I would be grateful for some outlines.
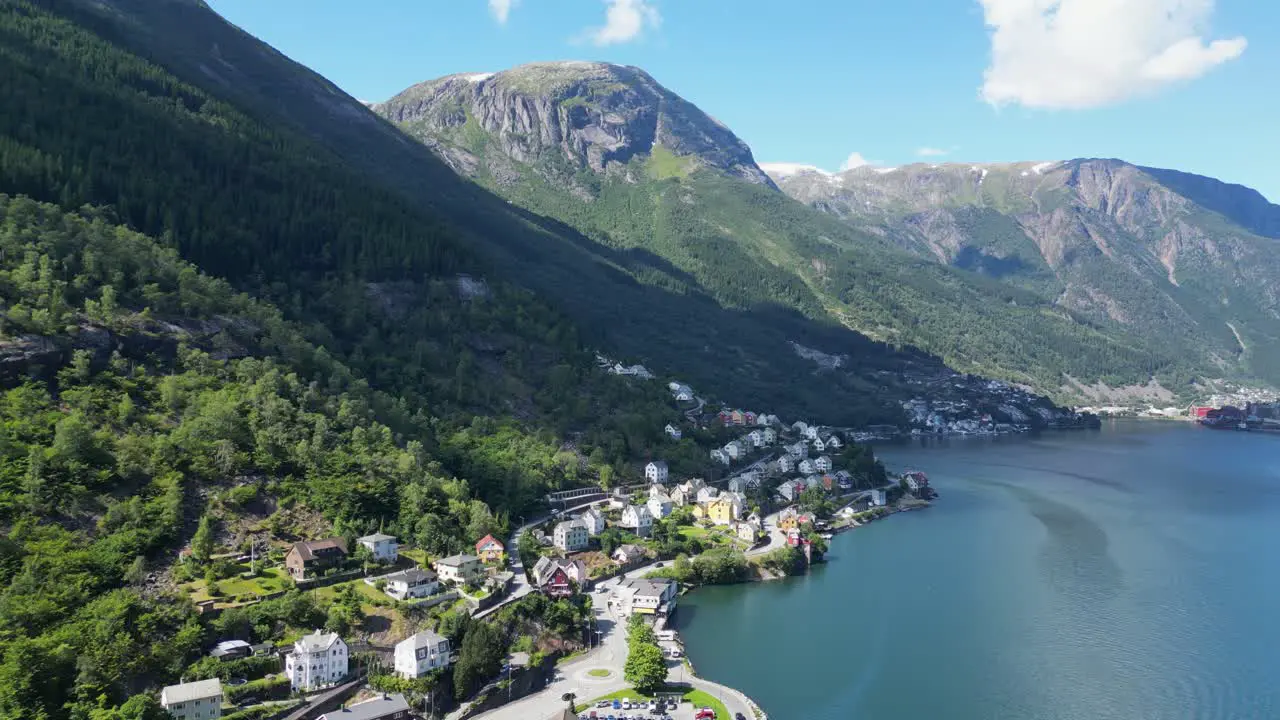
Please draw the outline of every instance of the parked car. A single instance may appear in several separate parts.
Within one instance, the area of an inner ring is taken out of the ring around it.
[[[704,707],[695,713],[695,720],[714,720],[716,717],[715,711],[708,707]]]

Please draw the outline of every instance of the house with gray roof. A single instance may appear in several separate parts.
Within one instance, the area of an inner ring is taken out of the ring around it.
[[[165,710],[178,720],[211,720],[221,717],[221,706],[223,698],[223,690],[219,678],[198,681],[169,686],[162,690],[160,703]]]
[[[333,711],[321,715],[318,720],[404,720],[410,717],[410,709],[404,695],[398,694],[386,694]]]

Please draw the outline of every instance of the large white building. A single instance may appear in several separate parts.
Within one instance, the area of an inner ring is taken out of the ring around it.
[[[395,562],[398,557],[398,543],[396,537],[380,533],[370,535],[358,538],[357,543],[368,550],[375,561],[382,562]]]
[[[317,630],[313,633],[305,636],[295,642],[293,651],[286,656],[286,675],[290,678],[292,688],[296,691],[310,691],[340,682],[347,676],[349,667],[349,653],[345,642],[335,633],[324,633]]]
[[[394,668],[397,675],[410,679],[421,677],[436,669],[448,666],[451,662],[449,640],[433,632],[424,631],[416,634],[395,645]]]
[[[606,529],[606,521],[602,512],[597,507],[589,507],[580,514],[577,519],[586,529],[590,536],[598,535]]]
[[[619,526],[632,530],[636,536],[647,537],[652,529],[653,517],[646,505],[629,505],[623,510]]]
[[[618,615],[625,618],[633,614],[637,614],[666,617],[674,610],[678,593],[678,582],[668,579],[633,578],[620,581],[610,597],[609,603]]]
[[[553,543],[556,547],[565,552],[574,552],[586,549],[589,543],[589,533],[584,523],[578,520],[570,520],[558,523],[553,530]]]
[[[645,467],[645,476],[648,481],[652,483],[665,483],[668,479],[669,473],[668,464],[664,461],[651,461]]]
[[[221,717],[221,706],[223,698],[223,692],[220,680],[215,678],[165,687],[161,694],[161,704],[176,720],[212,720]]]

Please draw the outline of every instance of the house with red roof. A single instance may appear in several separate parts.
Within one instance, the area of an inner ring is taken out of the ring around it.
[[[483,562],[498,562],[502,561],[505,551],[505,547],[502,542],[496,539],[490,534],[478,541],[475,545],[476,556],[480,558]]]

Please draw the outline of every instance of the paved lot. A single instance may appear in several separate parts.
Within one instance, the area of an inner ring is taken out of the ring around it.
[[[627,653],[624,623],[620,623],[607,607],[608,592],[592,592],[591,596],[598,627],[602,632],[600,645],[585,655],[559,667],[555,677],[543,691],[477,716],[484,720],[544,720],[565,707],[562,695],[571,691],[581,702],[629,688],[622,675]],[[682,662],[668,658],[669,680],[674,683],[684,683],[717,697],[729,711],[731,720],[733,713],[740,712],[747,718],[755,717],[746,702],[734,691],[689,675]],[[607,718],[609,714],[651,718],[654,714],[611,709],[602,716]],[[671,714],[679,720],[692,720],[693,711],[688,703],[680,705],[683,714]],[[628,572],[626,577],[638,577],[652,570],[652,565]],[[609,670],[608,677],[592,676],[590,670]],[[592,709],[601,717],[600,709],[590,708],[581,714],[589,718]],[[619,581],[615,579],[603,584],[611,587]]]

